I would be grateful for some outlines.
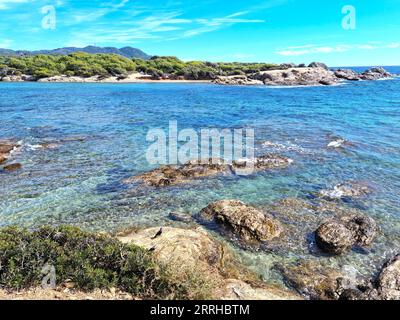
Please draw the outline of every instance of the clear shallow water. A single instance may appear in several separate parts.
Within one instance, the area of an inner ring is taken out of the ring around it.
[[[368,253],[353,252],[340,258],[318,258],[338,267],[352,266],[362,273],[370,275],[383,260],[400,251],[400,79],[354,83],[332,87],[286,88],[218,86],[206,84],[74,84],[0,83],[0,138],[16,138],[23,142],[22,150],[14,155],[14,161],[23,163],[23,170],[10,173],[0,173],[0,226],[15,224],[34,226],[45,224],[73,224],[93,230],[113,230],[134,225],[151,226],[180,224],[167,219],[169,212],[178,210],[194,214],[213,201],[221,199],[239,199],[264,209],[276,200],[292,197],[307,199],[317,192],[348,180],[365,181],[372,185],[374,192],[367,198],[343,205],[360,209],[377,220],[382,229],[382,234]],[[227,128],[250,127],[256,129],[257,153],[261,154],[273,151],[295,159],[294,165],[284,170],[258,173],[249,177],[219,177],[198,181],[189,185],[159,189],[146,188],[130,189],[121,183],[122,179],[152,169],[145,159],[147,130],[157,127],[168,128],[168,120],[177,120],[179,128]],[[298,258],[318,259],[313,255],[288,249],[286,253],[273,254],[245,251],[235,247],[243,262],[267,279],[279,280],[279,276],[270,270],[272,263],[293,261]],[[338,135],[352,142],[344,151],[328,150],[329,135]],[[35,147],[44,142],[56,143],[60,147],[47,150]]]

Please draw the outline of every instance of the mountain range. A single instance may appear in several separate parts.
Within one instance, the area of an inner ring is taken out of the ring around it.
[[[122,48],[108,47],[87,46],[83,48],[71,47],[67,47],[50,50],[39,50],[35,51],[19,50],[15,51],[10,49],[0,49],[0,55],[7,56],[37,55],[41,54],[50,55],[67,55],[76,52],[83,52],[93,54],[100,54],[98,53],[107,54],[117,54],[129,58],[138,58],[142,59],[147,60],[152,57],[139,49],[131,47],[124,47]]]

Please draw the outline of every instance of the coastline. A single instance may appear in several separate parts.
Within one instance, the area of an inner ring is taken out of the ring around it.
[[[150,75],[136,72],[126,75],[103,77],[97,75],[90,77],[61,75],[37,79],[31,75],[22,74],[22,75],[7,76],[0,79],[0,82],[28,82],[51,83],[111,83],[115,84],[154,83],[211,83],[219,85],[252,86],[285,87],[331,86],[336,86],[348,81],[362,81],[385,80],[393,79],[394,76],[382,68],[372,68],[362,73],[358,73],[350,69],[339,69],[335,71],[329,69],[326,65],[320,63],[316,63],[306,67],[289,67],[285,69],[280,69],[264,71],[248,74],[225,76],[216,76],[215,78],[194,80],[181,77],[175,78],[168,75],[156,78]]]

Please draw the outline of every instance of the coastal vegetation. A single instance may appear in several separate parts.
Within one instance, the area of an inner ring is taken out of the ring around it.
[[[36,230],[32,231],[17,227],[8,227],[0,230],[0,288],[12,290],[20,290],[40,286],[44,277],[45,266],[54,267],[56,279],[56,286],[71,281],[76,289],[85,290],[118,288],[137,297],[149,299],[173,299],[206,298],[200,293],[201,282],[196,281],[194,277],[185,282],[179,282],[173,281],[166,268],[155,260],[151,252],[140,247],[130,244],[124,244],[112,236],[86,232],[74,227],[42,227]]]
[[[0,56],[0,76],[18,76],[23,74],[32,76],[38,79],[60,75],[86,77],[98,76],[103,77],[109,77],[111,76],[122,77],[134,72],[140,72],[151,76],[155,78],[178,78],[194,80],[207,80],[214,79],[218,76],[241,75],[262,71],[270,70],[278,67],[278,65],[262,63],[217,63],[197,61],[184,62],[175,57],[167,57],[155,56],[148,60],[135,58],[131,59],[115,54],[91,54],[79,52],[66,55],[46,55],[24,56]]]

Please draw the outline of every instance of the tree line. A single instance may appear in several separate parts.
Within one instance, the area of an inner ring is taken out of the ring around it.
[[[173,79],[206,80],[214,79],[218,76],[241,75],[279,68],[277,65],[264,63],[240,63],[236,62],[228,63],[217,63],[201,61],[193,61],[185,62],[175,57],[165,56],[155,56],[148,60],[144,60],[136,58],[132,59],[127,58],[114,54],[91,54],[79,52],[67,55],[46,55],[24,56],[0,56],[0,77],[11,76],[29,75],[38,79],[60,75],[86,77],[98,76],[104,78],[112,76],[123,78],[134,72],[138,72],[149,75],[156,79]]]

